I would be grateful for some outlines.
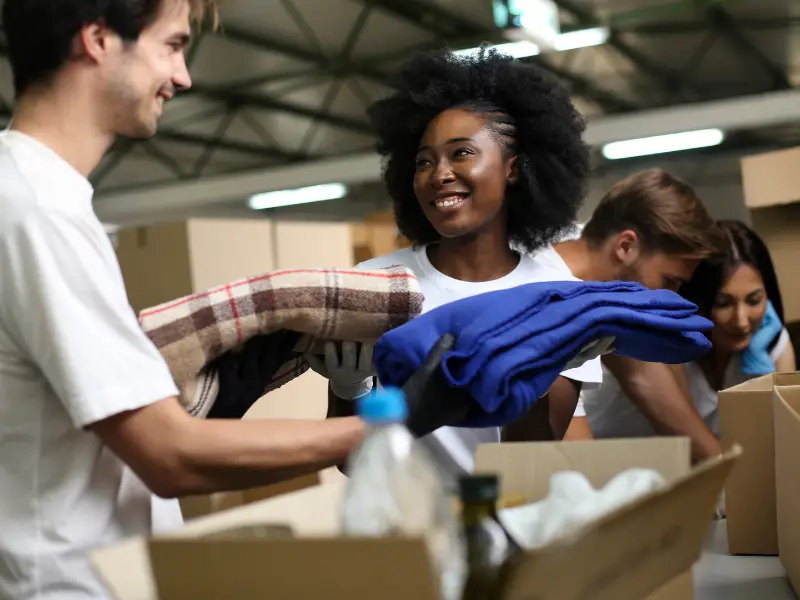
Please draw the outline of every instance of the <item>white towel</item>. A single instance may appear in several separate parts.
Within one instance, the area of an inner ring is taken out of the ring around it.
[[[631,502],[664,486],[666,481],[658,472],[645,469],[632,469],[621,473],[608,482],[601,490],[595,490],[583,474],[572,471],[565,471],[554,474],[551,478],[548,497],[536,503],[500,510],[497,516],[512,538],[522,547],[528,549],[540,548],[558,540],[565,540],[578,536],[589,524]]]

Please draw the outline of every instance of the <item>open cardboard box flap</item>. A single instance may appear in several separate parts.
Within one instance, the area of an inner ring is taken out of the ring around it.
[[[800,454],[800,384],[789,387],[775,386],[773,393],[773,404],[775,428],[775,457],[778,541],[780,560],[796,594],[800,591],[800,512],[797,508],[800,504],[800,463],[797,458]]]
[[[620,472],[632,468],[649,468],[660,472],[669,482],[668,487],[638,500],[592,525],[576,543],[563,546],[552,545],[529,554],[517,573],[507,600],[642,600],[683,574],[688,578],[691,567],[701,554],[708,528],[730,469],[741,453],[741,447],[735,446],[721,457],[690,470],[690,444],[688,438],[663,437],[643,439],[600,440],[586,442],[483,445],[477,451],[475,471],[500,472],[503,495],[524,496],[529,501],[538,501],[548,494],[550,476],[560,471],[573,470],[585,474],[595,488],[599,488]],[[672,598],[669,591],[664,590],[664,598]]]
[[[727,517],[726,522],[729,552],[733,554],[754,555],[774,555],[778,553],[778,535],[776,509],[775,444],[772,398],[774,386],[791,386],[800,384],[800,373],[774,373],[753,379],[719,392],[719,422],[723,449],[739,443],[744,451],[742,458],[736,463],[726,484],[725,497]]]
[[[334,483],[305,489],[229,510],[223,511],[193,520],[181,528],[159,537],[164,540],[201,537],[224,529],[257,524],[283,524],[292,527],[296,535],[334,535],[338,530],[338,515],[328,507],[338,507],[343,487],[342,483]],[[117,545],[93,550],[89,555],[93,566],[109,589],[115,600],[158,600],[148,552],[148,541],[146,537],[136,537]],[[174,576],[190,585],[194,579],[195,568],[189,563],[181,566]],[[195,598],[206,598],[204,594]]]
[[[312,488],[198,520],[171,535],[133,541],[121,546],[95,551],[91,558],[118,600],[224,600],[253,597],[296,598],[304,600],[346,598],[350,600],[438,600],[436,581],[421,539],[336,539],[341,485]],[[551,546],[528,555],[517,574],[508,600],[566,600],[589,599],[639,600],[691,566],[699,556],[707,530],[726,477],[740,450],[737,446],[722,457],[675,478],[666,473],[671,485],[622,509],[593,525],[577,542],[561,546]],[[576,467],[564,461],[545,468],[546,456],[558,457],[574,451],[567,446],[583,446],[601,469],[604,446],[611,454],[624,452],[624,445],[635,457],[637,445],[642,452],[663,440],[520,445],[528,461],[528,471],[540,471],[547,482],[550,471]],[[199,537],[227,527],[278,522],[294,526],[297,538],[266,541],[254,539],[215,539]],[[485,471],[479,450],[477,467]],[[637,569],[627,568],[633,556]],[[609,470],[607,479],[621,470]],[[543,455],[530,446],[543,448]]]
[[[688,474],[673,480],[666,489],[647,495],[591,525],[577,542],[562,546],[554,544],[529,554],[519,568],[506,600],[641,600],[689,569],[700,557],[708,529],[727,476],[741,449],[738,445],[721,457],[704,464]]]

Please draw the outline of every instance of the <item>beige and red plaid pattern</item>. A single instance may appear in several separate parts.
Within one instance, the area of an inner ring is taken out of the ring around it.
[[[420,315],[424,298],[414,275],[408,268],[396,266],[377,270],[363,270],[338,268],[284,270],[248,278],[144,310],[138,315],[141,326],[162,354],[180,391],[182,403],[190,414],[200,417],[207,415],[218,393],[216,374],[208,371],[208,364],[224,353],[235,349],[254,336],[289,330],[305,334],[302,345],[297,351],[318,351],[325,340],[374,342],[387,331]],[[300,354],[292,354],[280,367],[264,391],[272,391],[305,372],[310,367]]]

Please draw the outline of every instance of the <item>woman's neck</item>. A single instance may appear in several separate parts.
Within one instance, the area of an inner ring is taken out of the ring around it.
[[[443,239],[427,248],[428,258],[436,269],[447,276],[461,281],[478,282],[496,280],[512,272],[519,263],[520,256],[510,248],[506,233],[493,235],[487,233],[463,236],[456,238]]]

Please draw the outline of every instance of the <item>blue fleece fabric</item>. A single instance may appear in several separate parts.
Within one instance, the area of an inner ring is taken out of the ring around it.
[[[776,366],[770,354],[770,345],[783,330],[783,325],[771,301],[767,301],[765,316],[758,331],[754,333],[748,346],[741,356],[741,369],[744,374],[757,376],[770,374],[776,371]]]
[[[585,282],[566,281],[527,284],[513,288],[477,295],[441,306],[385,334],[374,347],[374,360],[381,385],[401,386],[422,363],[437,340],[446,332],[456,336],[456,345],[442,360],[443,373],[450,386],[467,390],[477,404],[472,415],[458,426],[469,427],[503,426],[518,419],[548,390],[567,364],[590,342],[610,336],[615,337],[615,354],[645,361],[677,364],[692,361],[710,350],[710,342],[702,332],[713,328],[710,321],[696,314],[697,306],[668,290],[651,290],[632,282]]]

